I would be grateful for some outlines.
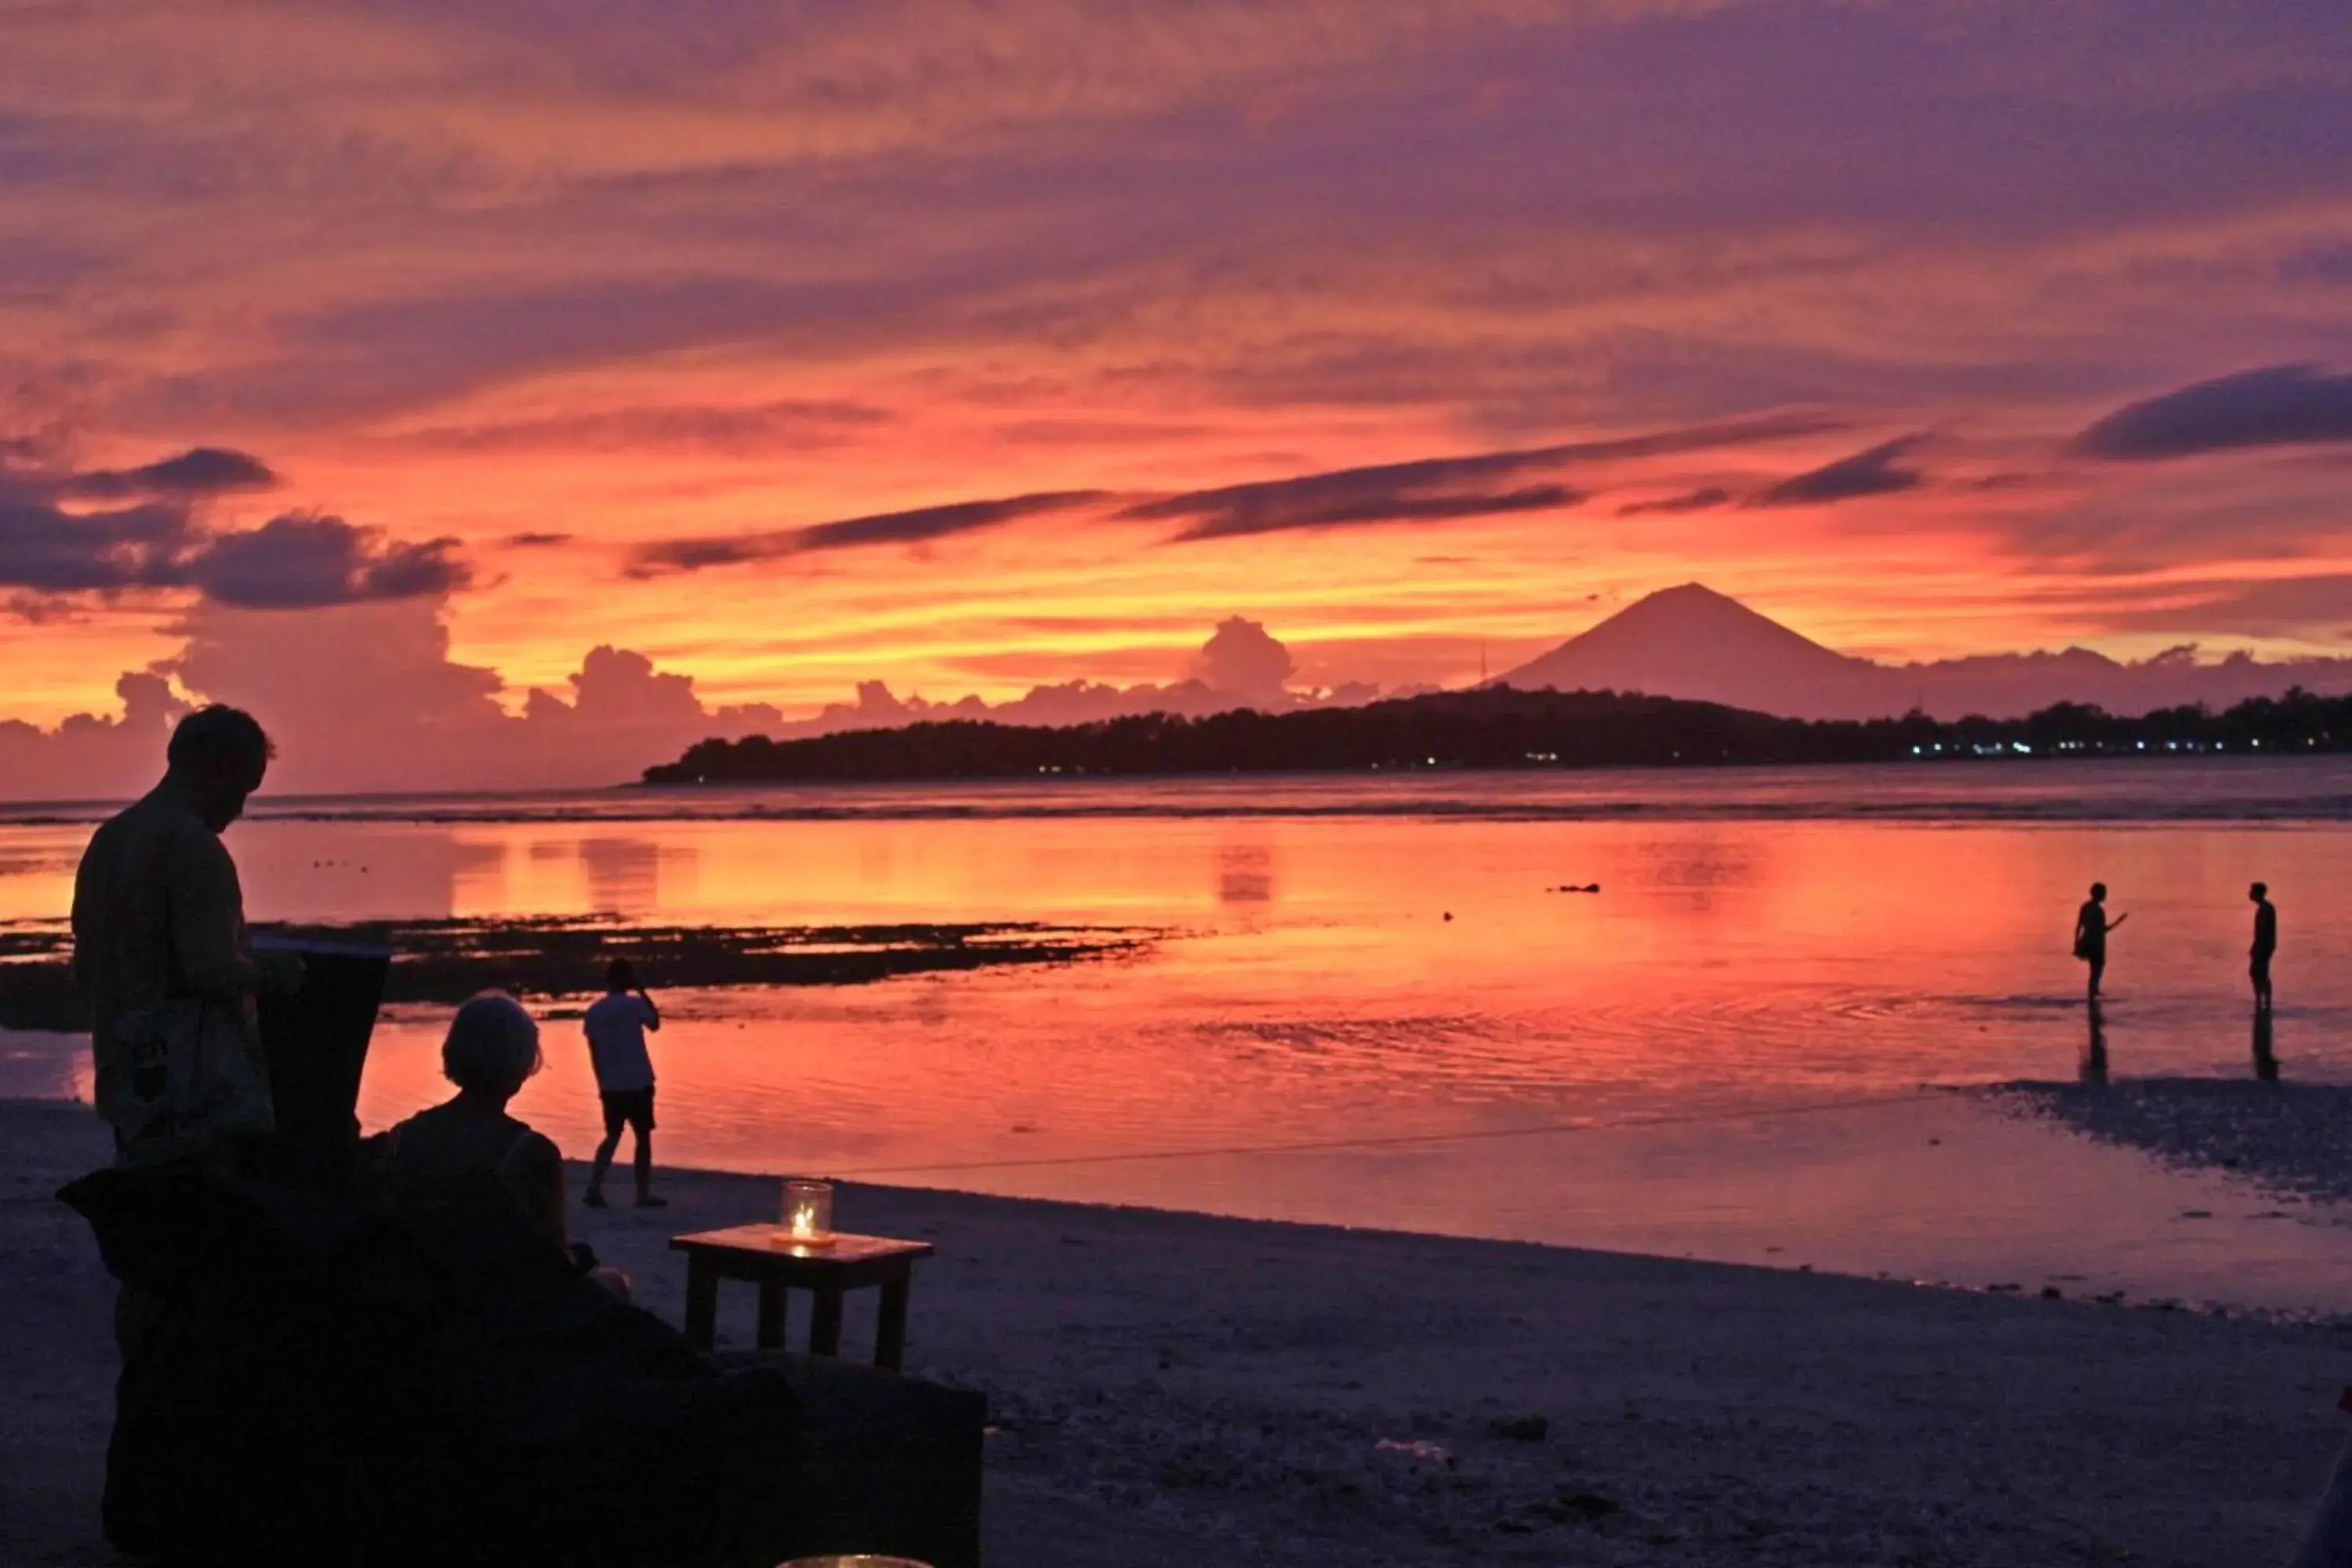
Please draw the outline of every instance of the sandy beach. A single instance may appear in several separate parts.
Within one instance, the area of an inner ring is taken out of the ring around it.
[[[990,1560],[1007,1568],[1249,1563],[2042,1564],[2065,1562],[2254,1565],[2283,1562],[2345,1432],[2334,1398],[2352,1370],[2352,1343],[2339,1331],[1612,1254],[858,1186],[840,1196],[844,1226],[933,1240],[940,1253],[918,1274],[909,1370],[987,1392],[993,1406],[986,1526]],[[81,1223],[48,1194],[105,1155],[100,1126],[80,1106],[14,1100],[0,1114],[0,1375],[11,1395],[0,1436],[0,1560],[27,1568],[113,1563],[94,1525],[110,1406],[110,1287]],[[636,1278],[643,1305],[676,1321],[683,1275],[664,1245],[672,1232],[763,1217],[773,1210],[770,1178],[680,1172],[667,1178],[671,1210],[580,1212],[580,1231]],[[749,1342],[751,1300],[722,1298],[721,1343]],[[872,1328],[853,1297],[846,1343],[861,1347]]]

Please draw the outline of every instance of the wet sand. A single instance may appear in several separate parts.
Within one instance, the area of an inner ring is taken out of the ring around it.
[[[1256,1563],[2045,1564],[2068,1561],[2260,1566],[2283,1563],[2344,1433],[2334,1397],[2352,1368],[2352,1339],[2330,1331],[1604,1253],[863,1186],[841,1194],[845,1226],[935,1241],[914,1293],[909,1370],[985,1390],[993,1403],[987,1528],[991,1563],[1005,1568],[1171,1568],[1210,1562]],[[104,1155],[100,1127],[78,1106],[0,1101],[0,1561],[27,1568],[112,1563],[93,1528],[110,1396],[110,1289],[81,1225],[47,1194]],[[776,1193],[772,1178],[678,1173],[666,1178],[671,1210],[579,1212],[579,1230],[638,1279],[643,1304],[676,1321],[683,1276],[664,1244],[673,1231],[767,1217]],[[749,1342],[751,1302],[743,1290],[722,1297],[721,1338]],[[853,1298],[846,1343],[866,1343],[872,1305]]]
[[[1991,1101],[2021,1113],[2042,1118],[2097,1142],[2148,1154],[2170,1168],[2186,1171],[2228,1171],[2257,1189],[2294,1202],[2352,1203],[2352,1086],[2244,1079],[2148,1079],[2106,1084],[2015,1083],[1987,1091]]]

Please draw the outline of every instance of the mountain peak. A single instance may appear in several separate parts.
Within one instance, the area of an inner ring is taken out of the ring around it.
[[[1564,652],[1568,647],[1617,642],[1630,636],[1693,636],[1758,639],[1793,653],[1801,650],[1813,658],[1848,660],[1765,616],[1738,600],[1695,582],[1651,593],[1593,626],[1555,652]]]
[[[1784,632],[1788,630],[1738,600],[1695,581],[1650,593],[1589,630],[1586,636],[1629,616],[1654,616],[1669,614],[1680,616],[1706,616],[1723,621],[1748,624],[1760,623]]]
[[[1525,689],[1612,689],[1722,702],[1769,711],[1801,713],[1842,706],[1857,680],[1877,673],[1867,662],[1843,656],[1780,625],[1729,596],[1695,582],[1652,593],[1528,665],[1502,675],[1499,682]]]
[[[2269,664],[2242,658],[2205,666],[2184,652],[2125,665],[2090,649],[1992,655],[1894,666],[1838,653],[1695,581],[1651,593],[1531,662],[1498,676],[1494,683],[1525,689],[1610,690],[1714,702],[1786,716],[1811,719],[1892,717],[1916,706],[1947,719],[1971,712],[2013,717],[2061,700],[2095,702],[2116,712],[2135,712],[2196,700],[2223,707],[2252,695],[2274,694],[2292,682],[2337,690],[2352,689],[2352,660]]]
[[[1654,591],[1637,604],[1661,601],[1715,603],[1746,608],[1734,599],[1695,581],[1675,586]]]

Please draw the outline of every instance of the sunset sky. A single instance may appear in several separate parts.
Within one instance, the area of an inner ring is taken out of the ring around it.
[[[2352,12],[2338,0],[1139,0],[289,3],[0,4],[0,720],[119,712],[118,677],[156,666],[176,690],[253,701],[362,642],[397,700],[521,703],[608,643],[692,679],[700,700],[807,711],[875,679],[904,695],[1010,697],[1039,682],[1175,680],[1219,619],[1247,616],[1289,645],[1301,685],[1458,681],[1529,657],[1646,591],[1698,578],[1840,649],[1902,659],[2081,643],[2128,657],[2186,642],[2283,657],[2352,651]]]

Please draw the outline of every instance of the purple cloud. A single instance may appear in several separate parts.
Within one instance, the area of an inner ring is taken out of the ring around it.
[[[1465,518],[1573,506],[1587,499],[1586,493],[1556,484],[1496,490],[1477,487],[1528,472],[1762,443],[1838,427],[1836,422],[1808,415],[1773,415],[1624,437],[1367,466],[1194,491],[1131,505],[1118,515],[1129,521],[1185,521],[1176,542],[1284,531]]]
[[[631,576],[646,577],[812,552],[878,544],[915,544],[991,528],[1101,499],[1102,492],[1084,490],[1038,493],[994,500],[976,500],[841,520],[800,528],[727,536],[708,536],[647,543],[633,552],[627,570]]]
[[[2241,448],[2352,441],[2352,375],[2328,375],[2312,364],[2289,364],[2259,369],[2201,382],[2163,395],[2127,405],[2091,425],[2075,437],[2069,449],[2077,456],[2122,460],[2155,460]]]
[[[307,609],[381,600],[441,596],[467,584],[471,574],[455,553],[458,542],[449,537],[412,543],[386,540],[380,530],[357,526],[334,516],[291,513],[274,518],[254,531],[215,536],[187,561],[184,576],[215,603],[246,608]]]
[[[238,451],[215,447],[196,447],[167,459],[126,470],[100,470],[75,475],[60,484],[59,493],[78,499],[119,499],[135,496],[165,496],[191,498],[274,488],[279,481],[278,476],[257,458]]]
[[[1628,503],[1620,507],[1617,515],[1622,518],[1657,514],[1683,514],[1715,509],[1728,504],[1731,499],[1729,492],[1718,487],[1710,487],[1664,499]]]
[[[55,506],[46,495],[0,489],[0,584],[30,590],[36,595],[100,592],[172,584],[180,581],[179,561],[194,536],[185,509],[157,502],[86,514],[68,513]]]
[[[193,588],[215,604],[263,608],[310,608],[366,601],[446,595],[471,580],[452,537],[407,543],[331,516],[287,512],[249,531],[217,531],[205,526],[195,503],[204,495],[277,482],[260,460],[222,448],[200,447],[143,468],[65,475],[0,462],[0,586],[26,590],[11,601],[12,613],[29,618],[65,595]],[[62,500],[100,496],[153,496],[135,505],[92,510],[68,510]]]
[[[1748,498],[1744,504],[1750,507],[1778,507],[1828,504],[1910,489],[1924,482],[1920,471],[1898,467],[1898,459],[1925,437],[1916,434],[1891,440],[1822,467],[1798,474]]]

